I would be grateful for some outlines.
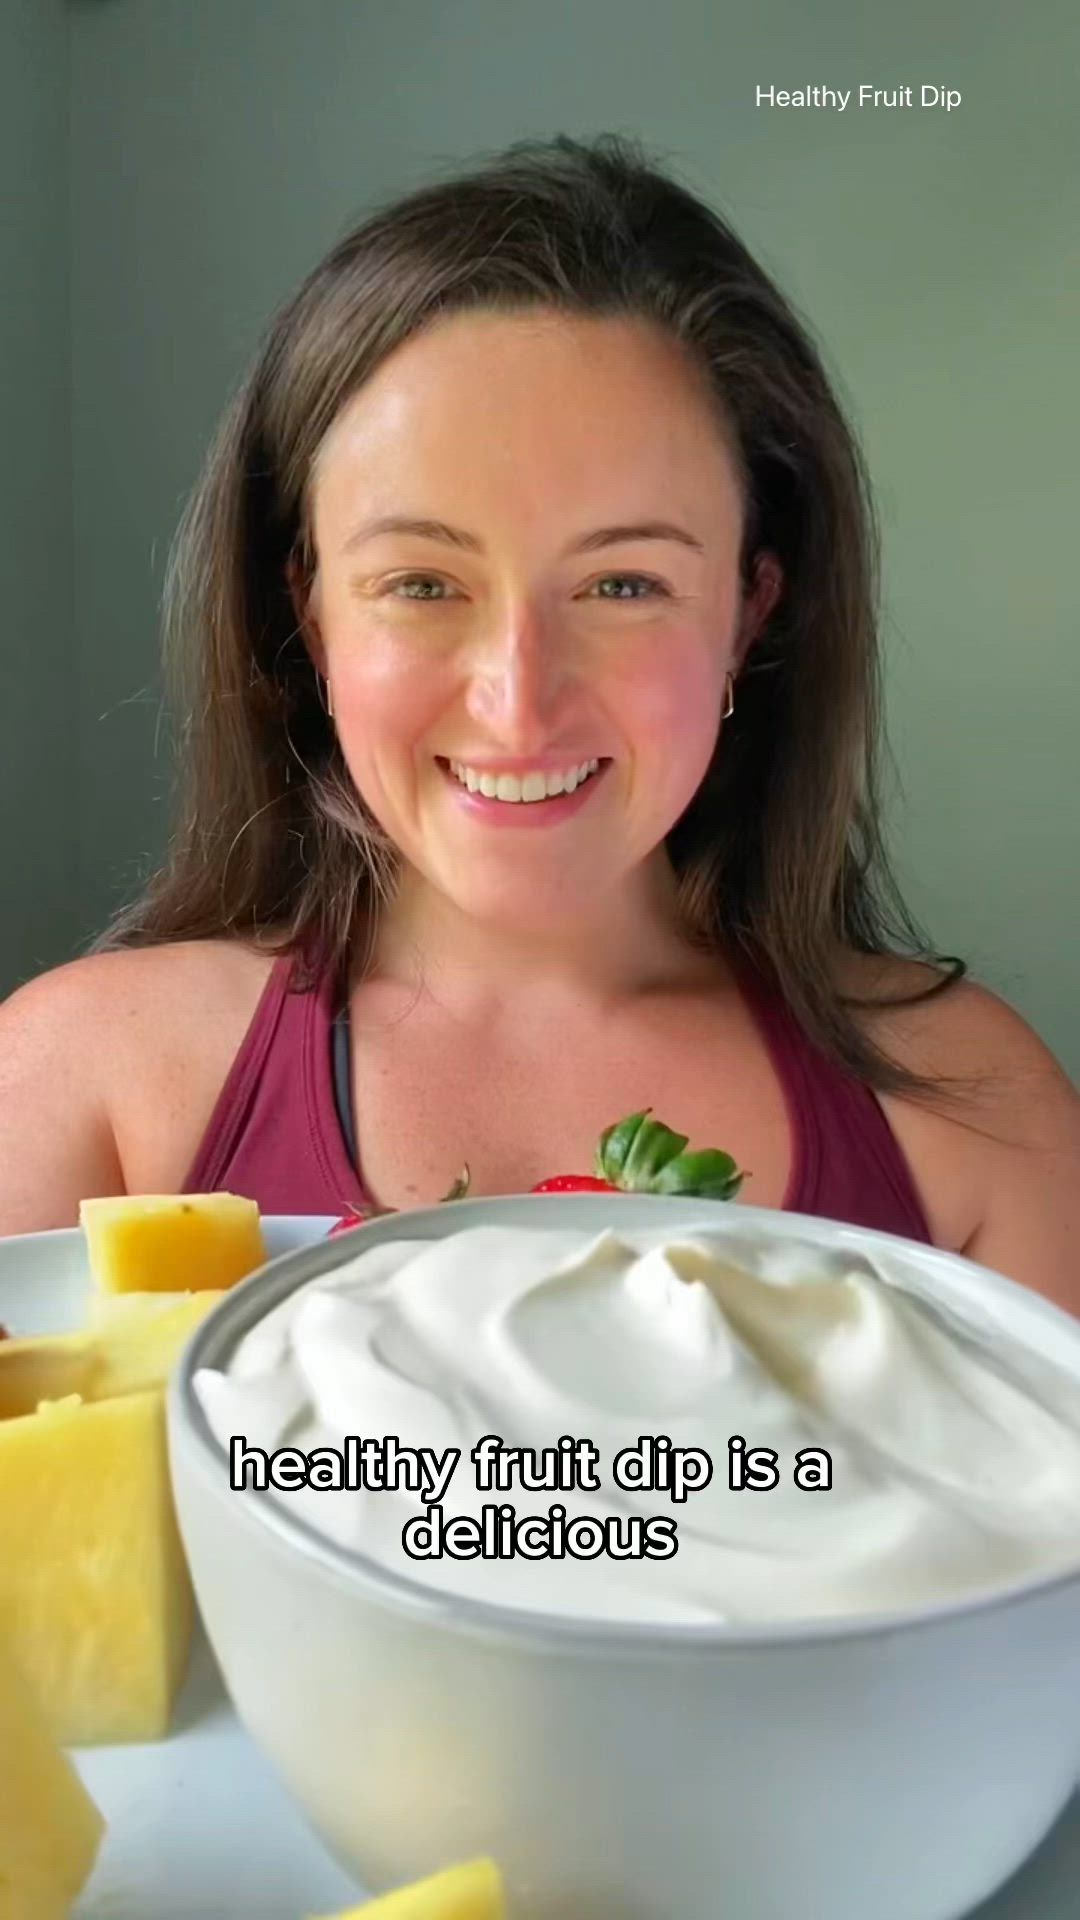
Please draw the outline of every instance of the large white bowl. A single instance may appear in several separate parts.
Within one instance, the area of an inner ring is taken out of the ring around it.
[[[199,1367],[224,1367],[246,1330],[292,1291],[379,1240],[433,1238],[482,1223],[565,1229],[707,1227],[732,1239],[761,1236],[833,1250],[889,1254],[893,1273],[980,1324],[1006,1327],[1080,1376],[1080,1324],[1034,1295],[963,1259],[888,1236],[809,1218],[711,1202],[598,1195],[465,1201],[380,1219],[358,1231],[277,1260],[214,1309],[190,1342],[169,1394],[170,1447],[180,1518],[204,1619],[238,1710],[334,1854],[376,1892],[477,1852],[492,1853],[506,1874],[513,1920],[954,1920],[1000,1885],[1037,1845],[1080,1781],[1080,1514],[1076,1570],[972,1601],[866,1619],[723,1628],[543,1616],[439,1593],[324,1539],[270,1496],[230,1491],[226,1455],[206,1424],[191,1383]]]

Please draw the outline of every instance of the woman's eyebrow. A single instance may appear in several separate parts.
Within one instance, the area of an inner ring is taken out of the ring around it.
[[[350,553],[362,544],[383,534],[397,532],[437,541],[480,554],[484,552],[483,544],[477,536],[438,520],[391,514],[366,520],[354,529],[343,545],[342,553]],[[625,542],[640,540],[675,541],[703,553],[703,543],[686,529],[666,521],[649,520],[642,522],[598,528],[574,540],[564,552],[567,556]]]

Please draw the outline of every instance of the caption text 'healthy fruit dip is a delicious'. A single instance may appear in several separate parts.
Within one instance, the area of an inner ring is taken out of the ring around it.
[[[311,1485],[267,1494],[327,1538],[439,1590],[545,1613],[700,1624],[873,1614],[952,1601],[1080,1563],[1080,1379],[1005,1335],[971,1328],[896,1282],[887,1257],[725,1236],[701,1230],[616,1232],[475,1226],[437,1240],[378,1243],[291,1295],[243,1337],[225,1373],[200,1369],[194,1385],[212,1431],[228,1453],[236,1437],[271,1456],[284,1448],[352,1463],[353,1479],[337,1491]],[[470,1453],[485,1437],[489,1465],[498,1448],[549,1449],[547,1463],[595,1461],[590,1480],[527,1488],[517,1476],[481,1485]],[[574,1532],[580,1551],[566,1550],[567,1530],[585,1515],[597,1524]],[[431,1550],[451,1538],[464,1556]]]

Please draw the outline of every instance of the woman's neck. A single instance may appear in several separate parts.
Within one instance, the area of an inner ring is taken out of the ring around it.
[[[676,920],[675,877],[665,857],[664,864],[641,873],[636,887],[591,903],[587,919],[579,916],[571,929],[472,918],[410,871],[405,877],[391,906],[382,910],[367,975],[428,996],[467,1021],[497,1020],[520,1012],[576,1015],[593,1010],[599,1018],[618,1011],[643,996],[701,990],[727,976],[722,958],[692,947]]]

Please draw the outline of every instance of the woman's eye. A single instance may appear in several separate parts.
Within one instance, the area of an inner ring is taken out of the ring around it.
[[[613,583],[620,585],[631,584],[645,590],[627,595],[620,592],[613,594],[603,593],[599,596],[604,599],[631,602],[654,596],[663,597],[667,595],[667,590],[661,583],[650,576],[635,574],[608,575],[593,585],[597,588],[604,588]],[[398,594],[404,589],[415,587],[441,589],[445,584],[433,576],[411,575],[400,578],[391,589],[391,593]],[[402,597],[412,600],[427,601],[437,597],[428,592],[403,592]]]
[[[609,575],[594,584],[601,588],[613,581],[620,583],[632,582],[644,587],[648,591],[642,595],[634,594],[628,597],[634,600],[652,595],[665,596],[667,591],[659,582],[651,577],[637,574]],[[621,600],[627,597],[621,594],[611,595],[603,594],[602,598]]]
[[[400,588],[414,585],[418,583],[423,586],[432,586],[441,587],[444,583],[431,576],[412,575],[401,578],[395,584],[392,591],[396,593]],[[410,599],[427,599],[432,596],[425,594],[415,595],[407,593],[404,597]]]

